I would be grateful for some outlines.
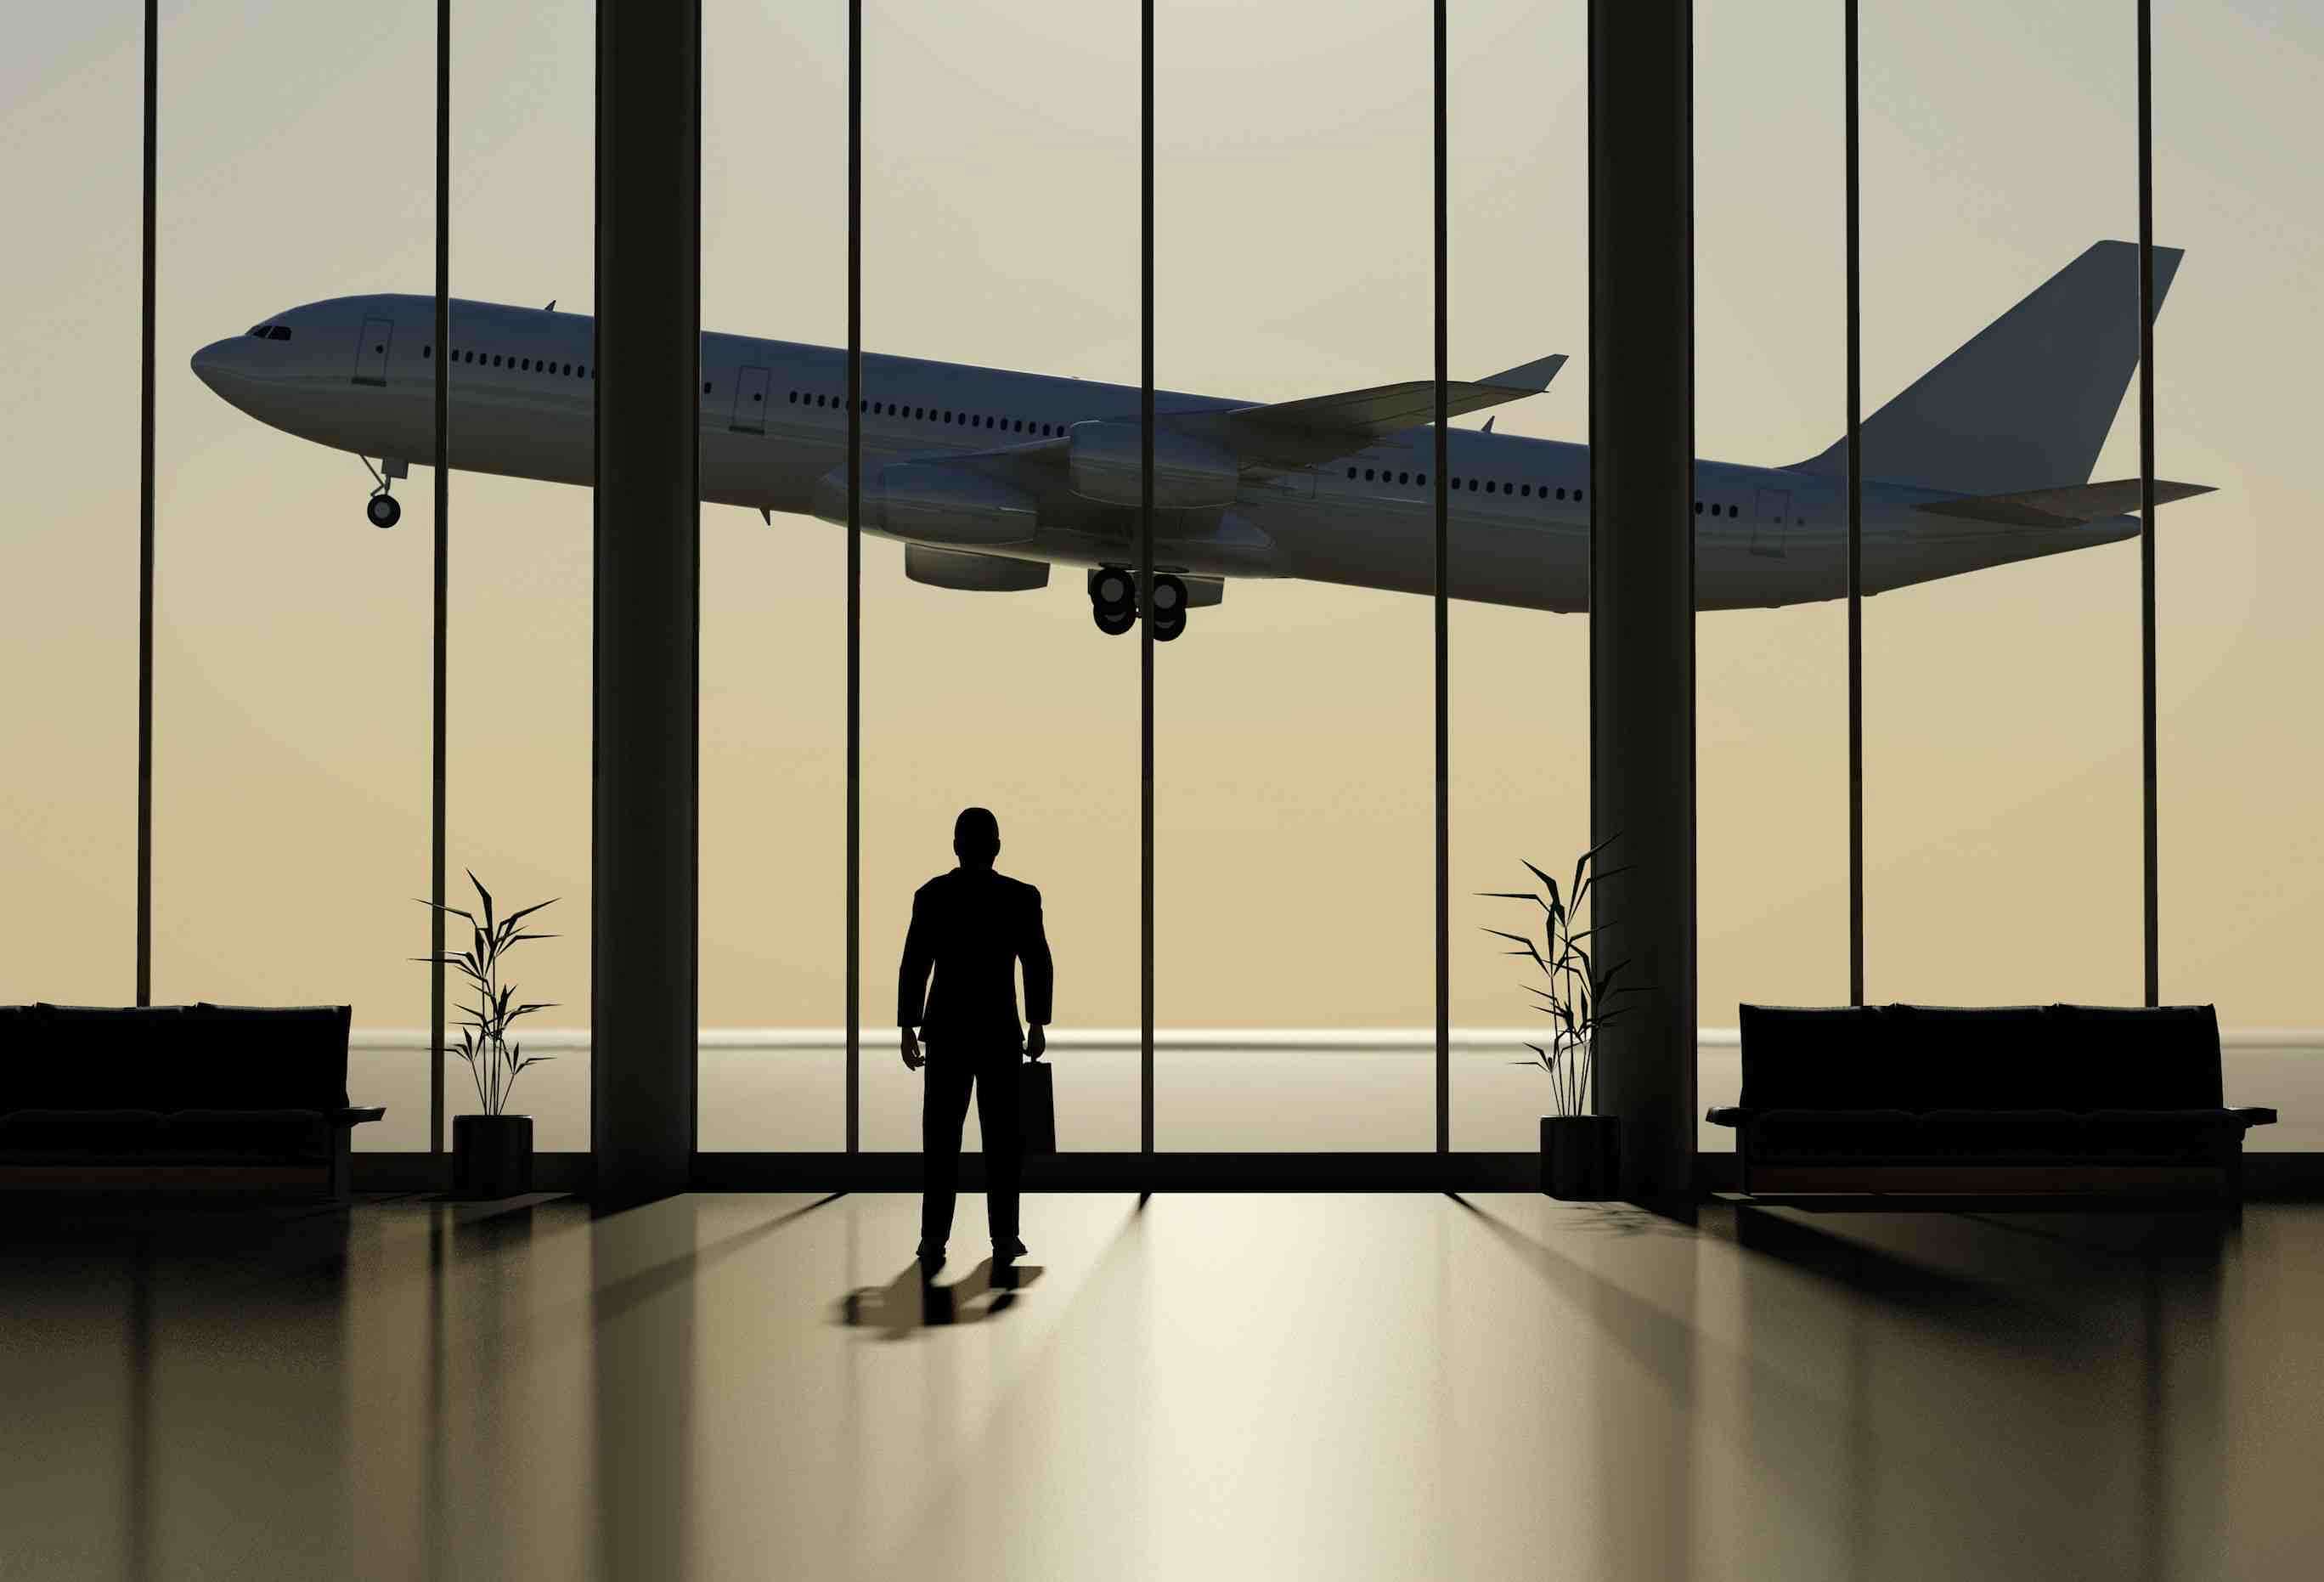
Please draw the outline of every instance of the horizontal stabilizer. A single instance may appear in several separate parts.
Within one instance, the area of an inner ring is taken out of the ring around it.
[[[1919,511],[2011,526],[2035,527],[2070,526],[2135,513],[2141,506],[2141,479],[2132,478],[1964,497],[1920,504]],[[2153,487],[2156,504],[2166,504],[2212,492],[2212,486],[2156,479]]]

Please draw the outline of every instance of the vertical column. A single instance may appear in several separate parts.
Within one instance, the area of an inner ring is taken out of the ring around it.
[[[1148,1157],[1155,1152],[1155,711],[1154,641],[1150,596],[1154,579],[1153,430],[1155,421],[1154,112],[1154,2],[1143,0],[1141,13],[1141,495],[1139,533],[1140,680],[1141,830],[1140,1013],[1140,1152]]]
[[[1845,338],[1847,424],[1847,642],[1849,821],[1849,1004],[1865,1004],[1863,656],[1861,405],[1859,14],[1858,0],[1846,0],[1843,25],[1845,213]]]
[[[1449,562],[1447,458],[1449,345],[1446,55],[1446,0],[1436,0],[1434,17],[1433,169],[1434,250],[1434,789],[1435,1146],[1440,1156],[1449,1154],[1451,968],[1450,965],[1449,659]]]
[[[1645,986],[1600,1035],[1597,1069],[1598,1110],[1621,1117],[1624,1196],[1645,1199],[1692,1189],[1696,1047],[1692,472],[1692,0],[1591,0],[1590,43],[1592,844],[1609,842],[1591,911],[1603,960],[1631,962],[1622,981]]]
[[[2144,1003],[2150,1006],[2160,1004],[2156,591],[2154,458],[2153,328],[2155,302],[2153,227],[2152,0],[2138,0],[2136,16],[2138,222],[2139,345],[2140,555],[2142,686]]]
[[[446,927],[447,821],[448,419],[448,371],[451,342],[448,303],[449,42],[450,0],[438,0],[437,18],[435,194],[435,292],[433,346],[434,515],[431,670],[430,1085],[429,1154],[443,1153],[446,1104]]]
[[[144,14],[140,502],[139,640],[137,711],[138,737],[134,998],[140,1006],[151,1004],[152,751],[154,535],[156,211],[158,30],[158,0],[147,0]]]
[[[846,310],[848,402],[845,713],[844,1065],[844,1152],[854,1156],[861,1146],[862,650],[862,559],[861,500],[862,391],[861,328],[862,0],[850,0],[848,17],[848,131]]]
[[[592,1139],[599,1200],[629,1203],[682,1190],[688,1181],[696,1122],[699,527],[698,513],[700,0],[600,0],[597,14],[592,1024]]]

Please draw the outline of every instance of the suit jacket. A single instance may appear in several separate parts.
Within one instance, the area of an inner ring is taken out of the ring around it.
[[[1039,893],[1035,887],[984,869],[956,868],[928,882],[917,891],[899,977],[898,1025],[918,1028],[924,1039],[969,1042],[1010,1041],[1021,1048],[1023,1035],[1018,1012],[1015,965],[1023,962],[1027,1017],[1044,1025],[1051,1020],[1053,967],[1042,924]]]

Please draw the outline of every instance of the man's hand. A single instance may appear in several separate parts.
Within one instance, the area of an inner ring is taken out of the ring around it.
[[[907,1069],[917,1072],[925,1063],[925,1057],[914,1029],[907,1027],[901,1030],[901,1045],[902,1061]]]
[[[1045,1052],[1046,1047],[1045,1029],[1041,1024],[1036,1023],[1028,1026],[1026,1042],[1026,1055],[1028,1059],[1037,1059]]]

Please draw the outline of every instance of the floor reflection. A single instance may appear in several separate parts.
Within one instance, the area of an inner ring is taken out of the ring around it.
[[[11,1203],[0,1230],[0,1572],[46,1577],[687,1577],[790,1572],[834,1577],[1241,1575],[1260,1568],[1336,1577],[2257,1577],[2298,1575],[2324,1544],[2324,1506],[2308,1487],[2324,1456],[2324,1379],[2309,1319],[2324,1306],[2324,1207],[2255,1205],[2245,1217],[1840,1213],[1707,1206],[1695,1220],[1517,1195],[1042,1194],[1028,1203],[1045,1263],[928,1281],[889,1260],[915,1238],[917,1201],[907,1196],[692,1196],[605,1216],[565,1198],[478,1206],[401,1198],[333,1211],[98,1214]]]

